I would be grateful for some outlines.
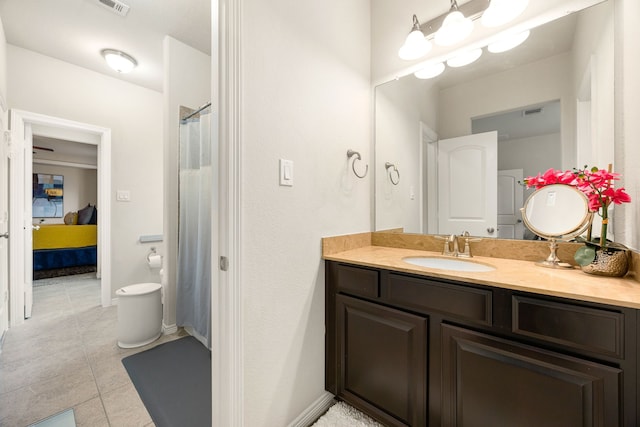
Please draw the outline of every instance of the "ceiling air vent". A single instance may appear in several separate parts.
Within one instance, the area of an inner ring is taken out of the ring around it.
[[[536,107],[538,108],[526,109],[528,110],[523,110],[522,115],[523,117],[527,117],[531,115],[540,114],[543,110],[543,108],[541,107]]]
[[[130,8],[130,6],[123,3],[117,0],[97,0],[98,3],[104,7],[121,16],[126,16]]]

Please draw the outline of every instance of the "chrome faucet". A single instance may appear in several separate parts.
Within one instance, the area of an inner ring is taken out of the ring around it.
[[[457,238],[455,234],[451,234],[450,236],[435,236],[445,241],[444,242],[444,246],[443,250],[442,255],[448,256],[452,256],[457,257],[459,253],[459,248]],[[453,242],[453,250],[451,250],[451,245]]]
[[[453,250],[450,254],[456,258],[459,254],[459,246],[457,237],[455,234],[451,234],[448,239],[448,247],[452,242],[453,244]]]
[[[464,231],[460,236],[453,234],[446,236],[434,236],[439,239],[444,240],[444,246],[443,250],[442,255],[447,256],[470,258],[472,257],[470,245],[470,242],[483,240],[479,238],[472,238],[468,231]],[[461,237],[464,239],[464,244],[462,252],[459,248],[459,243],[458,238]]]

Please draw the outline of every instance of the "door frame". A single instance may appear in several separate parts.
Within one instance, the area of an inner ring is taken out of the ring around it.
[[[101,303],[103,307],[111,306],[111,198],[111,129],[93,125],[31,112],[11,109],[10,114],[11,144],[12,167],[10,171],[10,237],[10,265],[19,267],[10,269],[9,289],[10,299],[10,327],[24,323],[25,304],[27,300],[26,293],[31,284],[27,282],[27,275],[25,270],[27,251],[32,248],[27,247],[31,239],[25,238],[31,231],[30,203],[27,207],[27,194],[31,194],[31,182],[26,178],[31,174],[32,164],[25,164],[25,150],[32,151],[32,138],[25,138],[25,130],[30,127],[34,134],[96,145],[97,149],[97,204],[100,208],[101,213],[98,217],[98,260],[101,282]]]

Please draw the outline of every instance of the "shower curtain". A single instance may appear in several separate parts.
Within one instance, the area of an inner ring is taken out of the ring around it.
[[[198,116],[180,122],[179,214],[177,285],[177,326],[190,327],[202,338],[206,339],[208,348],[211,346],[211,311],[210,307],[211,295],[211,213],[212,175],[210,134],[211,128],[211,113],[202,113]]]

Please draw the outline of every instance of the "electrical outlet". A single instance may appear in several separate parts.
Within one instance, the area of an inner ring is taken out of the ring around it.
[[[116,199],[117,201],[128,202],[131,200],[130,197],[130,191],[128,190],[117,190],[116,195]]]

